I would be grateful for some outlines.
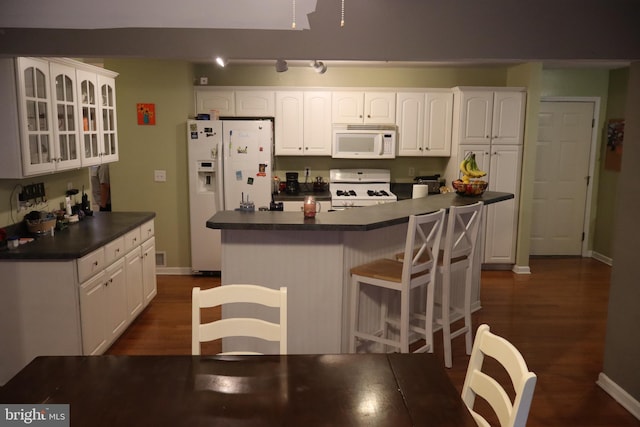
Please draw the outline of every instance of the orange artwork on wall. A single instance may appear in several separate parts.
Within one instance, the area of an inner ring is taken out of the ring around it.
[[[156,117],[155,112],[155,104],[151,103],[137,103],[137,119],[138,125],[155,125],[155,121]]]

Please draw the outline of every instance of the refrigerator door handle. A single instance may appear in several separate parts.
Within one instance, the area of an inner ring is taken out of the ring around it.
[[[224,145],[222,141],[217,143],[217,145],[215,149],[217,153],[216,163],[217,185],[217,202],[218,210],[226,210],[224,203],[224,172],[223,167],[224,149]]]

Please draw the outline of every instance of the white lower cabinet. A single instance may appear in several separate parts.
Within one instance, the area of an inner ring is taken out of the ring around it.
[[[80,258],[64,259],[5,259],[0,262],[0,302],[4,303],[0,312],[0,387],[4,384],[35,357],[43,355],[102,355],[115,340],[119,337],[156,294],[154,220],[149,220],[128,233],[104,242],[102,246]],[[90,233],[93,229],[88,221],[71,226],[82,228]],[[59,239],[64,233],[56,233],[55,239]],[[111,224],[117,221],[106,221]]]
[[[142,311],[144,299],[143,292],[143,283],[142,266],[141,249],[139,246],[127,253],[125,259],[125,263],[127,290],[127,307],[128,317],[132,320]]]
[[[469,144],[460,146],[458,155],[458,159],[463,159],[468,153],[473,152],[479,168],[487,172],[489,184],[488,190],[515,194],[515,198],[486,206],[484,213],[484,221],[486,225],[482,256],[482,262],[489,264],[515,264],[516,240],[518,228],[518,213],[522,150],[522,145],[509,145]]]
[[[142,282],[144,298],[143,302],[145,306],[156,296],[157,292],[156,270],[155,255],[155,237],[152,237],[143,243],[141,247],[142,255]]]
[[[103,353],[111,342],[123,332],[128,323],[126,286],[124,270],[124,261],[122,258],[88,280],[80,286],[80,304],[82,323],[82,331],[83,351],[84,355],[94,355]]]
[[[107,337],[110,342],[114,340],[124,331],[129,322],[126,305],[127,297],[127,284],[125,280],[124,261],[121,259],[105,269],[106,274],[105,278],[107,317]]]
[[[83,354],[88,355],[102,354],[121,334],[126,328],[142,311],[157,293],[155,270],[155,242],[153,221],[149,221],[78,260],[78,279],[80,283],[80,308]]]
[[[101,272],[81,285],[80,290],[80,308],[82,323],[82,349],[84,355],[94,355],[103,353],[107,346],[106,325],[106,314],[107,310],[105,302],[106,298],[106,289],[104,285],[105,272]]]

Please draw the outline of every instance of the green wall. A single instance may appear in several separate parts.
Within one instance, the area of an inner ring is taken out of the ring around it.
[[[608,257],[613,259],[613,244],[616,198],[620,172],[607,169],[603,166],[606,154],[606,127],[601,133],[603,139],[600,148],[601,163],[598,190],[597,218],[593,243],[593,250]],[[618,119],[625,118],[625,106],[627,98],[627,85],[629,73],[629,68],[619,69],[610,73],[608,92],[608,101],[606,107],[605,123],[610,119]]]
[[[34,210],[50,211],[60,209],[63,204],[68,185],[81,191],[84,185],[86,193],[91,197],[90,190],[90,182],[89,175],[86,168],[40,176],[27,179],[17,180],[12,180],[0,179],[0,226],[2,227],[21,222],[24,216],[30,210],[24,210],[20,212],[16,212],[16,196],[20,191],[20,186],[42,182],[45,184],[45,191],[47,198],[47,202],[32,208]],[[80,193],[77,197],[77,202],[81,203]]]
[[[535,169],[537,131],[537,125],[540,97],[539,97],[542,74],[542,63],[530,63],[510,68],[507,77],[507,86],[517,87],[521,86],[527,88],[527,94],[525,116],[525,125],[523,143],[523,155],[520,200],[518,215],[518,238],[516,244],[516,269],[529,266],[529,242],[531,233],[533,181]]]
[[[193,75],[190,63],[178,61],[117,59],[119,60],[105,60],[104,67],[120,73],[116,81],[120,161],[110,166],[113,211],[156,211],[156,251],[166,251],[166,262],[168,267],[190,267],[187,179],[186,119],[193,106]],[[156,122],[154,126],[137,124],[136,103],[155,103]],[[154,182],[154,170],[166,170],[167,182]]]

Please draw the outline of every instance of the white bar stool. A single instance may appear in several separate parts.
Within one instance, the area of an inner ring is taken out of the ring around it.
[[[474,262],[474,257],[482,215],[483,201],[474,204],[465,206],[453,206],[449,208],[448,219],[445,234],[443,248],[440,253],[438,265],[438,271],[442,278],[442,288],[440,304],[435,304],[441,306],[441,315],[435,319],[436,323],[442,326],[443,336],[445,367],[452,368],[452,360],[451,341],[455,338],[464,334],[466,339],[466,353],[471,355],[472,345],[471,298],[472,277]],[[464,285],[464,298],[462,307],[455,307],[451,305],[452,279],[452,273],[463,270],[465,274]],[[455,331],[451,331],[451,323],[462,317],[465,325]]]
[[[409,353],[409,332],[414,331],[423,335],[426,344],[415,351],[433,351],[433,313],[436,270],[435,266],[439,249],[446,210],[442,209],[434,213],[409,217],[409,221],[404,253],[404,261],[384,258],[351,268],[352,282],[350,300],[350,331],[349,352],[356,353],[357,340],[370,341],[397,348],[400,352]],[[394,324],[393,320],[388,318],[389,308],[389,298],[382,298],[380,303],[381,319],[380,331],[366,332],[358,329],[360,297],[361,286],[365,284],[399,292],[400,298],[399,338],[388,338],[389,326]],[[412,325],[410,321],[410,294],[412,290],[421,287],[426,287],[426,298],[418,303],[424,308],[423,322]]]

